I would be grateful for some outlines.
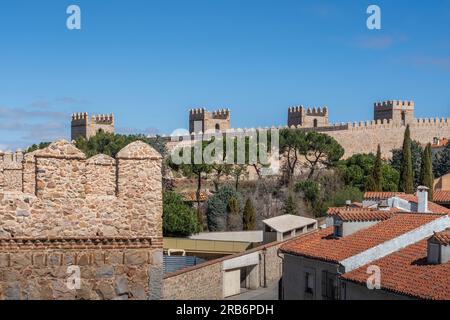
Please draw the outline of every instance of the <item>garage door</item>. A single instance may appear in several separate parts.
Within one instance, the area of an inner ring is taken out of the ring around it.
[[[241,282],[240,273],[240,269],[237,269],[233,270],[225,271],[224,276],[223,289],[224,287],[224,298],[240,294],[240,287]]]

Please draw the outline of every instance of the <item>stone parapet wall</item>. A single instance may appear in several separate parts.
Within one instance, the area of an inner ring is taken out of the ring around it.
[[[115,159],[104,155],[98,155],[89,159],[69,142],[60,140],[43,149],[27,154],[21,160],[13,161],[17,174],[13,180],[8,173],[12,161],[5,161],[4,154],[0,156],[0,253],[0,299],[112,299],[116,298],[157,299],[162,296],[162,195],[161,156],[147,144],[138,141],[131,144],[120,151]],[[65,286],[68,265],[81,267],[82,288],[78,291],[68,290]],[[140,259],[140,265],[135,267],[134,259]],[[97,276],[107,269],[107,276]]]
[[[162,198],[161,157],[145,143],[141,142],[131,144],[119,153],[118,160],[102,155],[86,160],[84,154],[67,142],[59,141],[47,148],[25,156],[20,173],[20,179],[23,191],[5,191],[12,188],[5,186],[0,192],[0,236],[16,237],[27,236],[131,236],[162,236]]]

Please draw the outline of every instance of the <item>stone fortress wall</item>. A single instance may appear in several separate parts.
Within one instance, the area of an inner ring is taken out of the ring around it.
[[[211,112],[210,112],[203,108],[199,108],[195,109],[191,109],[189,112],[189,132],[202,132],[214,130],[221,130],[219,131],[227,130],[231,128],[231,114],[229,109],[221,109]]]
[[[97,134],[101,129],[103,132],[114,133],[115,129],[114,115],[112,114],[92,115],[90,118],[87,112],[83,113],[76,113],[72,115],[71,128],[71,140],[75,140],[80,137],[87,139]]]
[[[313,131],[322,132],[335,138],[345,149],[344,159],[358,153],[376,153],[378,144],[380,144],[383,158],[391,158],[393,149],[401,148],[406,125],[410,125],[412,139],[422,144],[432,143],[435,138],[450,137],[450,118],[436,118],[418,119],[414,117],[415,102],[411,101],[391,100],[374,103],[374,120],[348,123],[329,123],[327,107],[319,108],[310,108],[302,106],[288,108],[288,125],[268,128],[225,129],[220,131],[236,135],[244,135],[258,130],[281,129],[291,128],[306,131]],[[173,150],[178,143],[171,140],[168,144],[168,150]],[[171,139],[175,140],[176,136]]]
[[[0,153],[0,299],[159,299],[162,293],[162,195],[161,156],[147,144],[140,142],[132,143],[120,151],[115,159],[104,155],[98,155],[89,159],[69,142],[60,140],[43,149],[24,155],[20,152],[13,155]],[[67,288],[68,266],[78,266],[81,272],[81,288],[73,290]]]

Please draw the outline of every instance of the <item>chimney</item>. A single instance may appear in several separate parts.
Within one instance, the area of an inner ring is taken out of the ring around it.
[[[425,213],[429,212],[428,211],[428,190],[430,189],[424,186],[419,186],[417,190],[418,206],[418,212]]]

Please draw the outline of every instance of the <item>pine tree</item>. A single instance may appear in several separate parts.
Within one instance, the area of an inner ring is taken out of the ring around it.
[[[284,214],[297,215],[297,208],[294,200],[292,196],[292,194],[289,194],[288,198],[286,199],[284,204],[283,207],[283,212]]]
[[[252,202],[250,198],[246,200],[246,203],[244,208],[243,217],[243,229],[244,231],[248,231],[255,230],[256,226],[256,214],[255,209]]]
[[[421,177],[421,184],[429,188],[428,196],[430,201],[432,201],[433,197],[433,188],[434,178],[432,164],[432,153],[431,144],[427,144],[426,148],[424,149],[422,158]]]
[[[414,180],[412,159],[411,146],[410,127],[408,125],[405,131],[402,152],[402,162],[399,186],[400,191],[410,194],[414,194]]]
[[[369,177],[368,182],[366,188],[367,191],[374,191],[379,192],[383,191],[383,183],[382,178],[383,180],[382,169],[381,149],[380,145],[378,145],[377,152],[377,156],[373,167],[371,176]]]

